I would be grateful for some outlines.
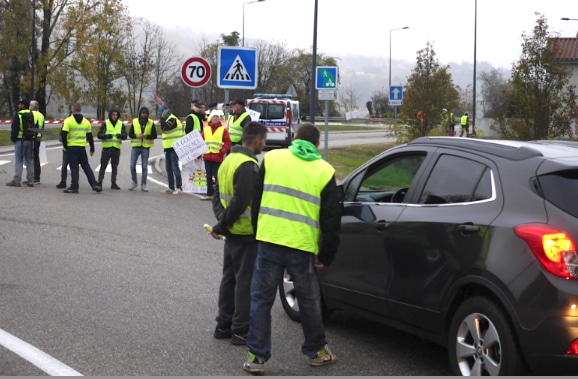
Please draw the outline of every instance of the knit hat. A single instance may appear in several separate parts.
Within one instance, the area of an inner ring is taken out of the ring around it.
[[[163,114],[166,109],[167,111],[168,107],[166,106],[161,106],[158,110],[157,112],[158,116],[162,116],[162,114]]]
[[[210,116],[206,119],[209,121],[211,120],[213,116],[217,116],[220,120],[220,115],[218,111],[214,110],[208,115]]]
[[[19,104],[23,104],[26,108],[28,108],[30,104],[30,101],[27,99],[20,99],[19,102]]]

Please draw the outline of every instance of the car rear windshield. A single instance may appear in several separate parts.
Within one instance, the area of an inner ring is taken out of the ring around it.
[[[578,202],[575,197],[578,193],[578,170],[568,170],[540,176],[538,177],[538,181],[545,199],[564,211],[573,216],[578,218]]]
[[[250,109],[260,113],[260,119],[272,120],[279,119],[284,119],[285,115],[285,108],[283,104],[263,103],[250,103]]]

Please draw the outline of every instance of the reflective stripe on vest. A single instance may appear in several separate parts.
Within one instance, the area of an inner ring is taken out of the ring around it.
[[[257,167],[258,165],[257,160],[245,154],[237,152],[229,154],[222,163],[218,171],[219,195],[220,201],[224,208],[228,207],[234,195],[234,184],[233,182],[234,176],[239,166],[246,162],[253,162]],[[241,235],[251,235],[254,233],[251,221],[251,206],[249,204],[242,214],[229,230],[232,234]],[[244,178],[240,180],[245,180]]]
[[[86,136],[89,132],[92,133],[90,122],[84,117],[79,125],[73,115],[64,120],[64,122],[62,130],[68,132],[67,139],[67,146],[75,146],[82,147],[86,146],[87,141]]]
[[[171,114],[167,119],[167,121],[173,118],[177,121],[177,126],[173,129],[169,131],[162,131],[162,141],[164,149],[168,149],[172,147],[172,145],[184,135],[184,129],[182,124],[180,120],[175,116]]]
[[[154,120],[148,119],[143,133],[139,118],[135,118],[132,123],[134,127],[134,134],[137,135],[142,134],[147,135],[151,135],[152,128],[154,127]],[[139,147],[152,148],[154,145],[154,139],[147,139],[131,138],[131,147]]]
[[[207,144],[208,150],[203,154],[219,154],[224,144],[223,139],[224,127],[220,126],[216,130],[214,135],[211,126],[205,126],[203,130],[204,137],[206,146]]]
[[[312,253],[316,255],[319,251],[320,226],[319,226],[321,193],[334,174],[334,168],[325,161],[321,159],[313,161],[305,161],[292,154],[287,148],[266,153],[264,160],[265,174],[263,192],[259,213],[257,233],[256,237],[259,241],[268,242]]]
[[[110,120],[105,120],[106,130],[105,134],[111,134],[114,138],[103,140],[102,144],[102,148],[109,148],[113,147],[120,150],[122,146],[122,140],[115,135],[121,134],[123,125],[122,121],[118,120],[114,126]]]
[[[242,122],[245,118],[250,116],[248,112],[244,112],[235,120],[229,125],[229,128],[230,138],[233,143],[240,143],[242,139],[243,128],[242,128],[241,124]]]

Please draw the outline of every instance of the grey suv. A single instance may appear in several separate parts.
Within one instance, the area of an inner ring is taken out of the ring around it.
[[[578,143],[555,141],[524,142],[440,137],[424,137],[386,151],[368,162],[348,176],[342,184],[344,192],[340,248],[334,262],[319,274],[325,310],[340,309],[391,325],[441,344],[448,349],[451,368],[456,375],[510,375],[528,372],[554,374],[578,372],[578,255],[575,248],[578,237]],[[289,277],[285,276],[280,282],[280,293],[283,306],[290,317],[298,321],[298,303]]]

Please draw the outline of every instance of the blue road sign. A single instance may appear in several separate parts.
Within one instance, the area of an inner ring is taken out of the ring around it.
[[[334,90],[337,88],[338,76],[338,67],[334,66],[317,66],[316,69],[316,74],[315,89],[320,90]]]
[[[403,90],[402,86],[391,86],[389,92],[389,105],[395,106],[396,105],[401,105],[403,100]]]
[[[217,69],[218,75],[218,80],[217,84],[219,88],[257,89],[257,66],[258,62],[256,49],[252,48],[238,47],[229,47],[221,46],[218,50],[218,65]]]

